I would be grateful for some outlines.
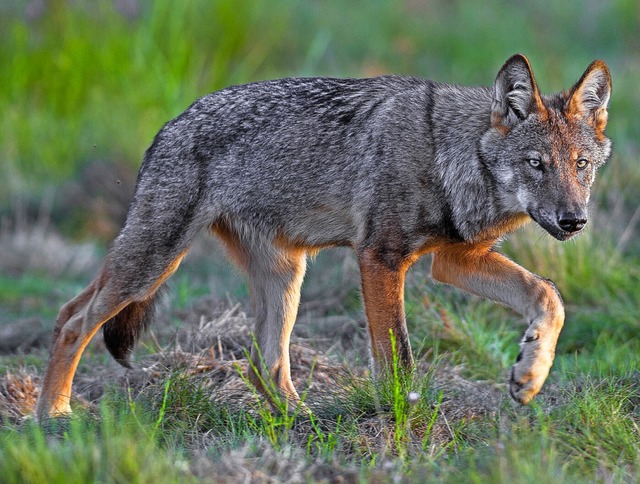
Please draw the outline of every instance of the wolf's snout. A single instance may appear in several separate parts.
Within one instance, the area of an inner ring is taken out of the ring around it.
[[[563,212],[558,215],[558,224],[562,230],[569,233],[576,232],[580,230],[586,225],[587,221],[586,214],[582,213],[575,214],[570,212]]]

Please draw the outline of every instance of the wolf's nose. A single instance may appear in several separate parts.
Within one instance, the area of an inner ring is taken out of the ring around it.
[[[567,213],[561,213],[558,217],[558,223],[561,229],[567,232],[576,232],[580,230],[585,226],[587,222],[587,218],[583,215],[579,214]]]

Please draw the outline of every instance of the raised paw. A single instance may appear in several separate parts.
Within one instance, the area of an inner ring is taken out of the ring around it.
[[[526,359],[522,359],[520,355],[516,364],[511,368],[507,385],[508,385],[509,393],[512,399],[523,405],[528,404],[541,389],[548,375],[550,366],[544,365],[527,364]]]

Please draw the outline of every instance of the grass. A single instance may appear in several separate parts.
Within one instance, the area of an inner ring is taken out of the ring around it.
[[[591,10],[576,22],[573,9],[555,5],[551,15],[545,2],[532,2],[526,6],[493,0],[479,10],[475,2],[433,2],[425,5],[378,1],[345,5],[313,4],[292,0],[277,2],[252,2],[239,9],[233,0],[192,0],[178,4],[141,2],[139,15],[126,17],[115,10],[113,2],[101,1],[82,6],[60,1],[50,2],[47,12],[28,20],[17,7],[5,6],[0,21],[0,78],[0,107],[3,113],[0,132],[0,161],[5,175],[0,182],[5,193],[33,193],[76,174],[90,159],[122,159],[137,167],[143,151],[162,124],[185,109],[197,97],[230,84],[285,75],[357,75],[390,72],[422,75],[441,81],[490,84],[501,62],[516,51],[529,53],[544,92],[566,88],[596,56],[604,57],[613,69],[615,89],[611,108],[612,118],[620,120],[609,128],[614,141],[637,138],[640,134],[632,121],[640,96],[634,88],[639,66],[625,57],[626,47],[635,45],[635,1],[626,0],[604,3],[587,1]],[[623,163],[625,180],[638,179],[640,174],[633,163]],[[630,153],[624,140],[616,149]],[[481,41],[483,49],[474,48]]]
[[[26,23],[19,14],[3,16],[1,33],[3,48],[1,74],[4,80],[0,100],[3,113],[1,145],[4,154],[3,161],[10,176],[5,178],[5,190],[33,190],[48,178],[58,181],[69,177],[88,159],[114,156],[132,160],[140,159],[140,140],[150,140],[163,123],[183,110],[198,96],[234,80],[238,82],[252,78],[265,61],[265,53],[281,42],[288,17],[287,2],[279,2],[276,7],[265,4],[248,7],[244,15],[237,16],[235,1],[218,1],[213,4],[201,1],[144,5],[132,32],[130,20],[116,12],[111,2],[100,1],[84,7],[70,7],[64,2],[52,2],[44,17]],[[261,43],[251,42],[261,27],[260,20],[267,8],[271,11],[272,29],[260,36]]]
[[[561,245],[534,228],[518,232],[502,247],[519,264],[555,281],[566,302],[567,316],[551,375],[542,392],[529,407],[517,407],[507,398],[504,379],[517,354],[524,323],[511,311],[430,281],[426,259],[411,270],[406,292],[407,317],[418,371],[406,374],[395,364],[387,377],[376,380],[368,374],[366,341],[357,289],[358,274],[352,257],[341,252],[322,254],[310,268],[292,351],[295,384],[314,413],[273,412],[239,376],[249,367],[242,348],[250,345],[251,310],[244,281],[212,255],[221,248],[202,242],[173,279],[155,324],[136,354],[142,369],[123,373],[107,356],[99,337],[88,347],[75,382],[74,417],[38,425],[24,418],[32,409],[45,359],[43,347],[25,346],[0,354],[0,466],[3,482],[143,482],[267,480],[501,482],[626,482],[640,479],[640,325],[637,289],[640,285],[638,123],[640,56],[637,40],[638,5],[634,0],[585,1],[579,6],[549,2],[462,1],[249,2],[190,0],[183,2],[132,2],[140,11],[123,15],[109,0],[84,4],[56,0],[40,15],[21,1],[0,5],[0,218],[0,330],[14,329],[32,320],[51,329],[57,309],[91,278],[104,247],[91,241],[69,242],[122,222],[101,223],[99,192],[126,198],[127,176],[99,173],[87,181],[94,164],[122,167],[131,180],[144,150],[159,127],[201,95],[230,84],[293,75],[364,76],[390,72],[423,76],[445,82],[489,85],[503,61],[517,50],[529,56],[543,93],[568,88],[594,58],[603,58],[611,68],[614,84],[608,129],[615,153],[598,178],[589,230],[577,240]],[[72,184],[85,183],[88,196],[78,198]],[[77,204],[93,208],[90,214],[77,213]],[[112,228],[99,233],[100,240],[110,240]]]
[[[3,481],[8,483],[39,482],[65,483],[96,482],[173,482],[191,477],[187,471],[184,459],[178,452],[160,448],[151,436],[146,433],[142,423],[132,418],[132,414],[114,414],[104,406],[99,419],[87,416],[67,421],[49,422],[46,429],[33,423],[26,424],[18,430],[4,431],[0,439],[0,445],[3,449],[0,459],[3,471]]]
[[[516,408],[505,400],[497,406],[493,418],[462,418],[456,416],[446,389],[435,393],[433,380],[419,390],[428,392],[411,404],[406,400],[405,383],[416,377],[395,375],[379,387],[371,386],[370,381],[355,382],[345,401],[358,401],[357,407],[343,403],[340,416],[330,413],[327,403],[315,407],[313,416],[272,413],[263,405],[242,408],[229,402],[216,401],[197,379],[186,377],[184,370],[171,372],[133,400],[116,389],[105,397],[96,416],[81,410],[72,420],[63,419],[38,426],[31,423],[6,427],[0,431],[0,462],[7,482],[119,482],[124,479],[142,482],[157,478],[161,482],[202,477],[201,472],[227,471],[230,459],[237,475],[271,472],[274,478],[287,479],[292,460],[298,463],[297,472],[309,479],[318,479],[329,465],[339,476],[359,475],[362,479],[403,477],[414,482],[426,478],[448,481],[464,480],[483,482],[528,482],[546,477],[573,483],[577,480],[628,480],[637,476],[639,450],[637,409],[640,399],[637,373],[614,378],[576,376],[555,393],[555,401],[536,402],[528,409]],[[275,462],[284,463],[281,474]]]

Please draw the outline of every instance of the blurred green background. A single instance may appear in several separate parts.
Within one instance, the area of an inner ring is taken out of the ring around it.
[[[156,131],[169,119],[180,113],[197,97],[230,84],[284,76],[366,76],[387,73],[412,74],[444,82],[490,85],[505,58],[518,51],[529,56],[542,91],[549,92],[569,87],[594,58],[603,58],[612,70],[614,89],[610,110],[609,134],[615,141],[614,171],[621,170],[620,179],[638,184],[638,151],[636,141],[640,134],[636,113],[640,103],[640,66],[639,3],[635,0],[567,2],[527,1],[408,0],[400,1],[259,1],[207,0],[163,1],[123,0],[82,2],[70,0],[3,0],[0,5],[0,203],[5,208],[12,196],[36,197],[48,188],[77,176],[84,166],[97,161],[122,163],[135,169]]]
[[[602,171],[594,189],[593,218],[588,234],[567,245],[545,243],[541,254],[540,234],[516,236],[506,250],[522,263],[560,283],[561,289],[580,304],[599,306],[620,291],[632,300],[630,333],[638,329],[637,306],[632,295],[638,275],[640,204],[640,125],[637,114],[640,104],[640,2],[633,0],[565,2],[529,1],[412,0],[280,1],[186,0],[182,1],[98,0],[91,2],[68,0],[4,0],[0,5],[0,209],[2,220],[41,218],[43,210],[64,237],[108,243],[117,232],[125,214],[142,155],[160,127],[202,95],[228,85],[284,76],[369,76],[387,73],[415,75],[443,82],[490,85],[503,62],[516,51],[528,55],[542,91],[548,93],[571,87],[592,60],[602,57],[611,68],[613,83],[608,132],[614,143],[614,155]]]

